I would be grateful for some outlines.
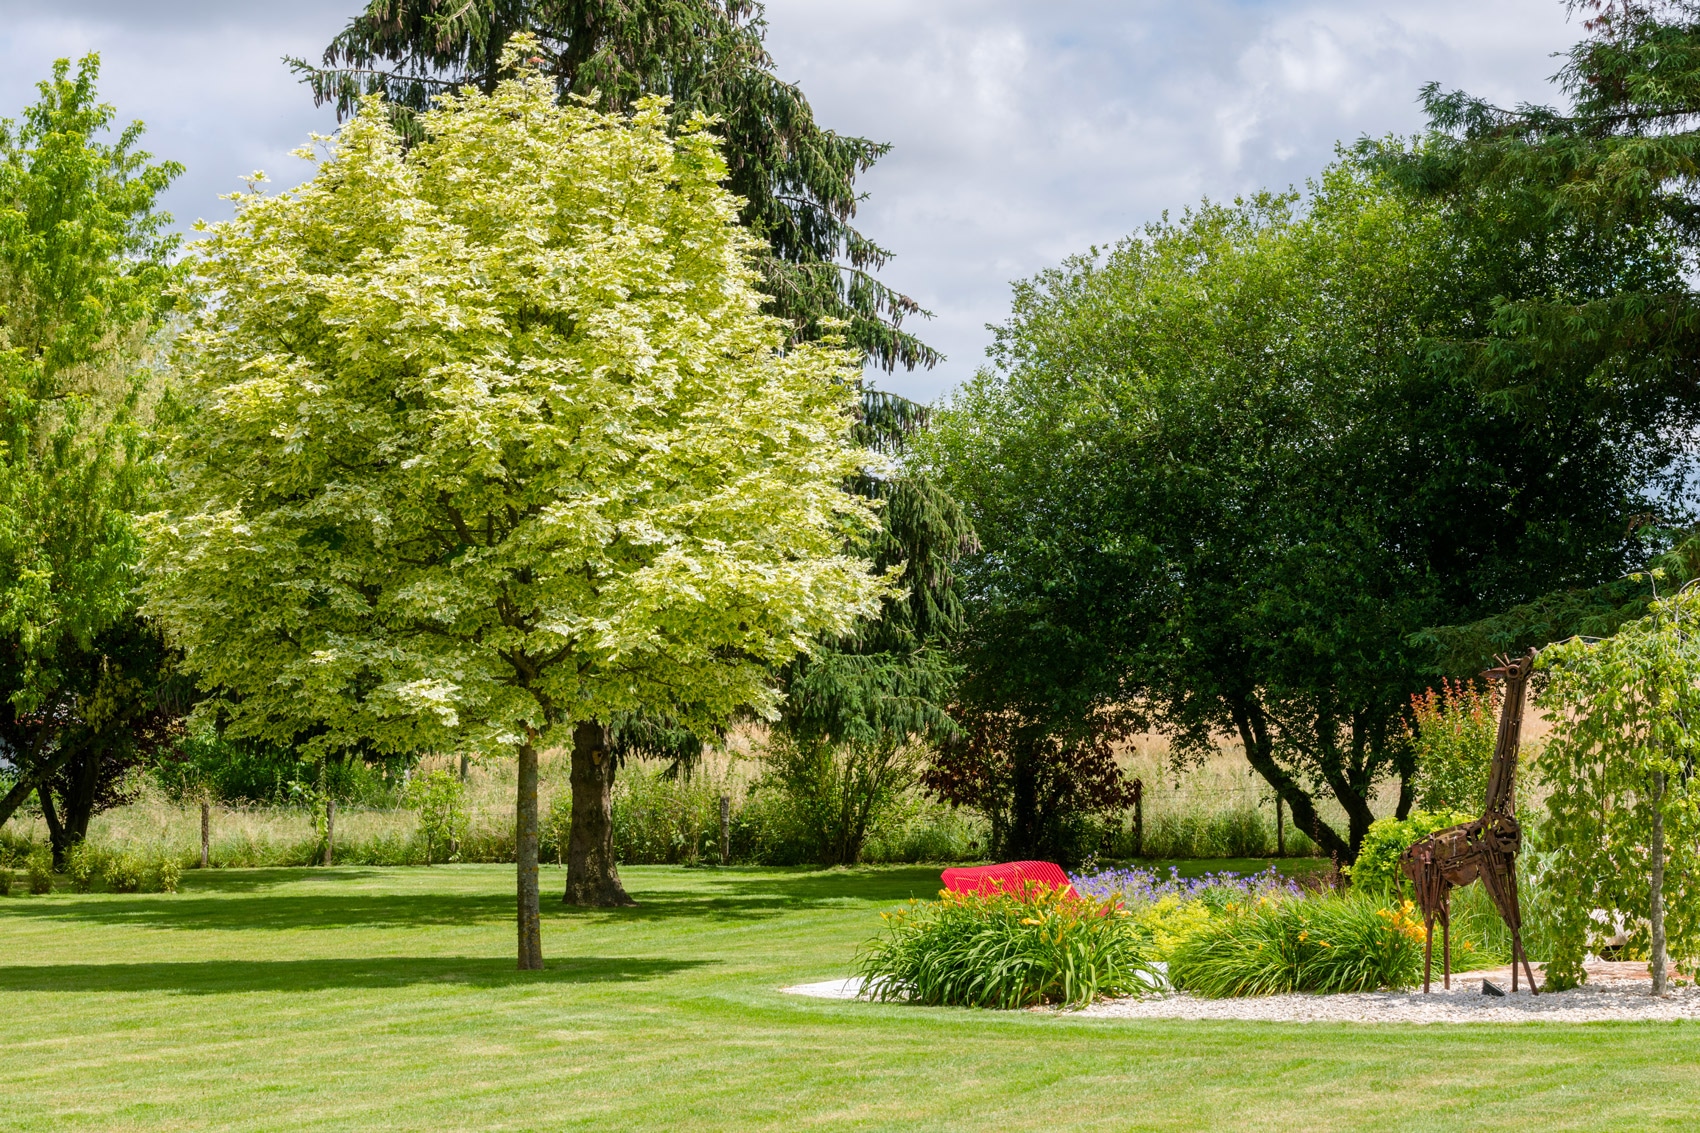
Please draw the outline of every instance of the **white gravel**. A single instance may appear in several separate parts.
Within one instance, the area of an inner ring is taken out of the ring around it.
[[[1664,998],[1652,998],[1644,965],[1589,963],[1587,983],[1575,990],[1531,996],[1522,982],[1517,993],[1509,994],[1510,970],[1453,974],[1451,991],[1443,990],[1437,977],[1429,995],[1419,991],[1324,995],[1300,994],[1217,1000],[1199,998],[1183,991],[1101,1002],[1072,1014],[1077,1017],[1159,1019],[1238,1020],[1303,1023],[1324,1022],[1429,1024],[1434,1023],[1497,1023],[1700,1020],[1700,987],[1672,987]],[[1484,977],[1509,993],[1503,998],[1482,994]]]
[[[1509,969],[1454,974],[1450,991],[1443,989],[1437,976],[1431,993],[1414,992],[1320,995],[1304,994],[1213,1000],[1174,990],[1103,1002],[1067,1014],[1075,1018],[1138,1019],[1181,1019],[1299,1023],[1497,1023],[1700,1020],[1700,987],[1672,987],[1665,998],[1652,998],[1644,964],[1597,962],[1588,964],[1588,981],[1579,989],[1531,996],[1523,984],[1515,995],[1509,993]],[[786,987],[782,991],[810,997],[847,1000],[860,998],[861,979],[850,978]],[[1508,992],[1503,999],[1482,994],[1484,977]]]

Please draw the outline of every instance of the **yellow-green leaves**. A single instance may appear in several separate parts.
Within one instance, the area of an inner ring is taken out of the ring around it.
[[[848,442],[855,374],[850,356],[831,346],[786,347],[784,326],[760,313],[751,267],[752,238],[734,223],[736,201],[717,185],[725,169],[702,123],[670,137],[662,103],[644,102],[628,120],[555,103],[552,84],[524,71],[487,96],[465,89],[427,116],[428,139],[406,153],[377,103],[344,128],[315,179],[286,196],[240,195],[238,218],[210,230],[199,271],[217,297],[197,330],[186,390],[195,413],[173,448],[170,508],[148,520],[150,608],[167,623],[205,686],[228,690],[240,730],[281,736],[319,725],[326,745],[361,737],[389,747],[508,743],[525,728],[652,707],[708,723],[743,705],[770,708],[769,668],[875,610],[886,585],[842,549],[876,519],[839,485],[871,456]]]
[[[1550,676],[1539,702],[1555,723],[1551,738],[1537,765],[1550,792],[1542,841],[1551,846],[1541,883],[1554,902],[1559,937],[1548,976],[1563,984],[1579,981],[1582,953],[1615,931],[1614,919],[1627,924],[1638,948],[1646,949],[1652,860],[1649,851],[1655,809],[1661,816],[1665,848],[1663,899],[1670,956],[1686,971],[1700,955],[1700,785],[1693,780],[1700,738],[1700,592],[1691,589],[1654,603],[1652,613],[1599,642],[1575,639],[1543,649],[1540,663]]]

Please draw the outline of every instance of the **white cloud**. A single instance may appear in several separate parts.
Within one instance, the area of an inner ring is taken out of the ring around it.
[[[973,372],[990,337],[983,324],[1003,319],[1009,282],[1198,200],[1302,182],[1329,161],[1335,141],[1420,128],[1417,88],[1430,79],[1505,102],[1551,100],[1552,55],[1580,35],[1557,0],[1190,0],[1064,0],[1042,5],[1023,0],[769,0],[770,46],[783,76],[800,82],[826,126],[895,143],[895,150],[865,178],[864,228],[897,253],[886,278],[937,312],[920,330],[951,357],[936,373],[881,378],[892,389],[930,399]],[[147,148],[190,167],[166,202],[180,220],[227,215],[217,197],[259,167],[284,186],[305,173],[288,151],[333,123],[277,61],[283,53],[314,57],[357,9],[359,0],[294,0],[284,5],[237,5],[218,0],[8,0],[0,29],[0,114],[17,114],[56,55],[103,52],[103,96],[149,126]]]

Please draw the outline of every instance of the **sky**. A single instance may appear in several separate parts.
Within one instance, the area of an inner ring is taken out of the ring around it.
[[[894,150],[859,182],[868,191],[857,225],[896,254],[881,277],[934,313],[912,327],[948,357],[933,371],[876,375],[881,387],[926,401],[938,399],[984,364],[989,329],[1007,317],[1010,283],[1199,201],[1303,184],[1331,160],[1337,142],[1421,129],[1420,87],[1432,81],[1504,104],[1553,101],[1554,56],[1581,36],[1558,0],[824,0],[767,0],[768,44],[781,76],[802,86],[823,126],[891,143]],[[295,185],[312,171],[289,151],[336,126],[280,61],[285,54],[315,58],[357,8],[358,0],[291,0],[282,4],[233,4],[225,0],[0,0],[0,116],[17,117],[57,57],[101,52],[103,97],[127,120],[147,123],[146,149],[188,167],[165,201],[181,225],[230,215],[220,197],[263,169],[277,186]]]

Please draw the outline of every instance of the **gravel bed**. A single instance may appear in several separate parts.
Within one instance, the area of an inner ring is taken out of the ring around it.
[[[1525,985],[1512,995],[1509,968],[1453,974],[1451,991],[1442,987],[1437,976],[1430,995],[1420,991],[1323,995],[1294,994],[1238,999],[1203,999],[1186,992],[1167,991],[1103,1002],[1066,1014],[1074,1018],[1143,1019],[1183,1019],[1296,1023],[1496,1023],[1700,1020],[1700,986],[1672,987],[1665,998],[1652,998],[1645,964],[1594,962],[1587,964],[1588,980],[1581,989],[1530,996]],[[816,998],[851,1000],[861,998],[862,980],[850,978],[786,987],[785,992]],[[1483,994],[1483,980],[1489,980],[1508,993],[1503,998]]]
[[[1202,999],[1185,992],[1164,992],[1136,998],[1105,1001],[1071,1014],[1076,1017],[1156,1019],[1238,1020],[1301,1023],[1328,1022],[1425,1024],[1434,1023],[1496,1023],[1700,1020],[1700,987],[1672,987],[1665,998],[1652,998],[1644,965],[1590,964],[1588,980],[1580,989],[1531,996],[1524,984],[1516,994],[1509,993],[1509,970],[1454,974],[1450,991],[1444,990],[1436,979],[1430,994],[1414,991],[1324,995],[1296,994],[1234,999]],[[1508,992],[1503,998],[1482,994],[1484,977]]]

